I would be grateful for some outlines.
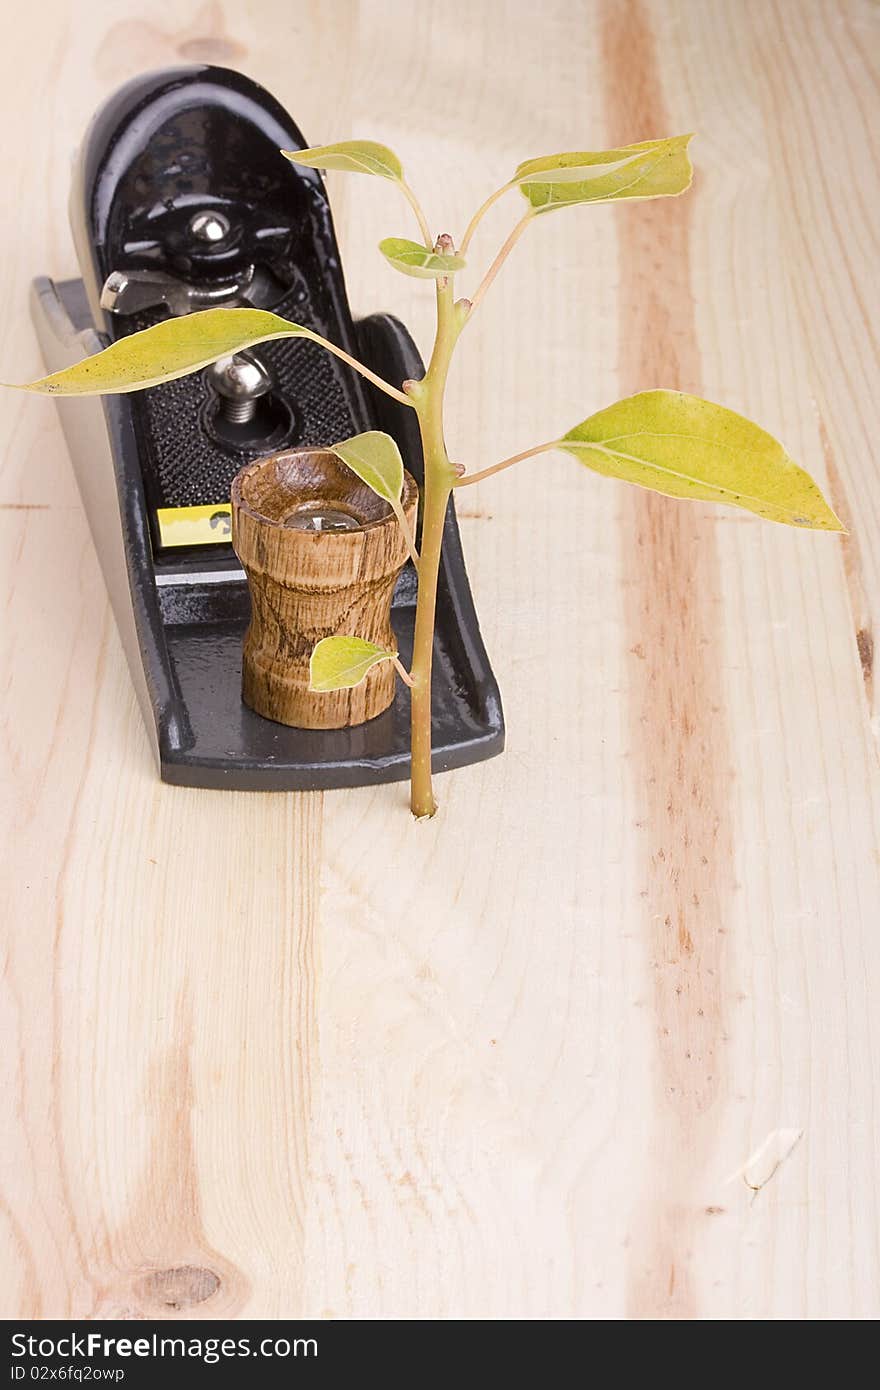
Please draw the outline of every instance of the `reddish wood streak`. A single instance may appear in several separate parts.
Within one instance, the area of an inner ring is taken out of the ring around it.
[[[865,628],[860,628],[856,633],[856,640],[866,688],[870,694],[873,677],[874,641],[872,632]]]
[[[825,421],[820,415],[818,427],[828,479],[832,505],[849,533],[841,538],[844,567],[857,647],[869,711],[873,709],[874,682],[873,678],[874,660],[874,644],[872,616],[865,591],[862,575],[862,561],[857,530],[854,524],[852,510]]]
[[[691,1270],[696,1217],[705,1211],[694,1191],[704,1167],[714,1123],[708,1113],[719,1091],[723,914],[732,885],[728,798],[729,767],[724,729],[717,712],[723,707],[713,605],[718,599],[718,569],[712,531],[698,508],[629,488],[624,500],[623,571],[627,576],[626,611],[632,660],[629,687],[635,759],[645,806],[642,834],[645,862],[645,930],[654,976],[659,1061],[655,1151],[651,1190],[634,1235],[629,1307],[631,1317],[697,1317]],[[620,255],[620,377],[622,394],[665,385],[699,393],[700,385],[689,263],[691,194],[683,198],[617,207]],[[639,0],[604,0],[602,40],[609,146],[675,133],[664,108],[653,41]]]

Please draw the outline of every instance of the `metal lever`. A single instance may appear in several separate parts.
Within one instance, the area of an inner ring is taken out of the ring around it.
[[[254,279],[255,267],[251,264],[236,280],[219,285],[194,285],[162,271],[146,270],[114,270],[107,277],[100,296],[100,307],[116,314],[129,315],[163,304],[176,316],[211,307],[234,304],[240,300],[248,301],[248,293]]]

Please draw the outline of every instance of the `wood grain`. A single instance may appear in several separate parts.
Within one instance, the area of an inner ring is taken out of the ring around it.
[[[851,532],[843,544],[719,509],[653,500],[548,455],[470,489],[459,514],[484,633],[504,694],[509,746],[503,757],[438,779],[439,816],[411,824],[402,787],[302,796],[185,792],[158,784],[52,408],[45,400],[3,397],[0,527],[3,533],[6,780],[2,1209],[3,1315],[672,1319],[871,1319],[880,1313],[877,1189],[880,769],[873,655],[880,608],[880,487],[872,443],[880,434],[876,331],[869,287],[877,270],[880,13],[872,0],[547,0],[413,6],[397,0],[328,0],[323,6],[184,4],[99,0],[76,13],[55,0],[18,16],[17,44],[0,55],[6,113],[29,137],[8,150],[9,211],[1,226],[2,378],[31,379],[40,366],[25,307],[30,276],[74,272],[65,211],[71,148],[101,96],[141,68],[201,59],[241,65],[286,102],[312,142],[367,135],[396,147],[437,231],[460,232],[474,206],[522,157],[694,130],[695,189],[676,203],[573,210],[532,227],[464,336],[450,391],[449,450],[474,470],[547,437],[638,386],[682,385],[757,418],[829,489]],[[358,314],[393,307],[428,344],[431,292],[391,272],[374,249],[382,235],[410,235],[409,211],[382,180],[330,181],[352,300]],[[473,241],[471,265],[486,265],[517,212],[503,200]]]
[[[711,1159],[724,1061],[722,1039],[726,1009],[723,943],[733,883],[729,809],[731,776],[715,617],[721,601],[718,559],[712,530],[696,506],[669,507],[657,496],[635,490],[626,493],[621,534],[625,571],[624,610],[631,675],[629,708],[633,751],[645,784],[635,792],[644,810],[637,827],[644,861],[644,899],[651,907],[646,945],[654,978],[654,1007],[657,1047],[652,1147],[673,1176],[665,1202],[657,1202],[652,1183],[642,1201],[644,1229],[636,1225],[627,1304],[633,1317],[694,1317],[698,1305],[688,1257],[706,1216],[690,1198]],[[641,204],[620,220],[619,377],[623,395],[651,386],[671,386],[703,395],[692,288],[692,219],[696,198],[677,198],[658,205]],[[622,144],[633,130],[671,131],[649,16],[637,0],[606,0],[602,16],[602,74],[610,142]]]
[[[341,728],[365,722],[386,710],[394,699],[397,675],[390,661],[373,667],[362,682],[351,688],[319,693],[311,690],[310,658],[316,643],[331,636],[358,636],[388,651],[397,650],[391,622],[391,604],[396,580],[408,557],[407,541],[393,511],[329,450],[298,449],[254,461],[237,473],[231,488],[232,544],[247,574],[253,613],[244,642],[242,668],[242,699],[263,717],[301,728]],[[329,506],[358,528],[341,532],[304,530],[289,526],[291,516]],[[413,536],[420,494],[414,478],[405,471],[401,503]]]

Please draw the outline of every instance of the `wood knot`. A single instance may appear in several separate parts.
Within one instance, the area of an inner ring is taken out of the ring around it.
[[[208,1268],[190,1265],[182,1265],[167,1269],[153,1271],[139,1280],[136,1285],[136,1291],[144,1302],[166,1309],[177,1310],[202,1303],[213,1296],[219,1288],[221,1281],[218,1275]]]

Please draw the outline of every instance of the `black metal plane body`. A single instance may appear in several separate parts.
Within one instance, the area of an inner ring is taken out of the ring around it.
[[[74,467],[134,682],[164,780],[181,785],[248,790],[317,789],[395,780],[409,775],[409,711],[403,688],[389,711],[358,727],[329,731],[298,730],[263,719],[240,702],[241,646],[251,609],[244,575],[220,527],[205,544],[166,546],[159,516],[203,512],[228,499],[230,480],[246,460],[287,446],[326,444],[373,427],[395,435],[410,472],[422,480],[422,455],[415,413],[375,389],[314,343],[289,341],[260,345],[260,358],[274,385],[246,425],[230,419],[206,372],[129,395],[57,400]],[[375,315],[356,323],[351,319],[326,191],[318,172],[290,165],[278,152],[306,144],[279,104],[248,78],[225,69],[198,67],[147,75],[127,85],[98,113],[84,142],[72,190],[71,217],[83,280],[34,282],[34,317],[48,368],[53,371],[172,314],[219,303],[254,304],[312,328],[396,382],[423,375],[423,362],[404,327],[388,315]],[[434,688],[434,765],[439,771],[491,756],[503,748],[504,729],[499,693],[484,649],[469,588],[453,506],[449,506],[438,600]],[[392,618],[404,660],[411,648],[417,581],[408,564],[396,588]],[[205,225],[219,238],[199,240]]]

